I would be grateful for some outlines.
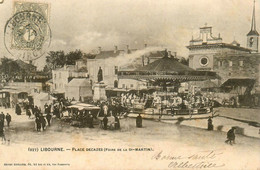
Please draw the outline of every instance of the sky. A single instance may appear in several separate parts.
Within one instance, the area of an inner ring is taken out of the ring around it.
[[[161,47],[166,48],[172,51],[176,51],[179,56],[188,57],[188,50],[186,47],[191,39],[192,35],[196,38],[199,34],[199,28],[206,24],[213,27],[213,35],[218,36],[219,32],[225,43],[231,43],[234,39],[239,42],[242,46],[246,46],[246,35],[250,30],[253,5],[253,0],[159,0],[65,0],[32,0],[35,2],[50,3],[50,19],[49,23],[52,33],[51,45],[48,50],[63,50],[67,52],[71,50],[79,49],[87,53],[100,46],[104,50],[113,50],[115,45],[120,49],[124,49],[128,44],[130,48],[143,49],[144,45]],[[9,57],[9,54],[4,46],[4,27],[7,21],[12,15],[12,0],[5,0],[3,4],[0,4],[0,57],[4,56]],[[256,21],[258,33],[260,31],[260,0],[256,0]],[[35,64],[43,63],[45,57],[41,57]]]

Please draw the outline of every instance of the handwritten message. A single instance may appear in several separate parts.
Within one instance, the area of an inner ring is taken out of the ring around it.
[[[219,159],[223,153],[222,151],[216,150],[212,150],[208,151],[203,151],[186,155],[177,155],[164,153],[164,151],[160,151],[153,155],[151,159],[154,160],[159,161],[163,161],[168,162],[168,168],[178,168],[189,169],[187,168],[194,169],[201,169],[218,168],[223,167],[226,165],[224,163],[220,163]]]

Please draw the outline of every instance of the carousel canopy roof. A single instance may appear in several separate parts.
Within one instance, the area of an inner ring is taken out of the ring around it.
[[[167,51],[165,51],[165,55],[164,57],[153,62],[147,65],[137,69],[134,71],[119,71],[118,76],[121,79],[137,79],[139,80],[144,79],[148,80],[165,81],[175,81],[177,80],[181,82],[190,81],[198,81],[217,78],[215,72],[207,71],[198,71],[191,68],[177,61],[177,59],[167,57]]]
[[[158,72],[177,72],[175,73],[182,72],[191,71],[195,71],[195,70],[177,61],[176,59],[165,56],[166,57],[164,57],[153,62],[147,65],[140,68],[136,69],[136,71],[141,71]]]

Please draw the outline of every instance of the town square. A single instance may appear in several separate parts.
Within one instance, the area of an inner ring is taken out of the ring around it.
[[[64,2],[40,1],[23,1],[16,0],[0,2],[0,28],[1,32],[0,53],[0,169],[236,169],[260,169],[260,113],[260,57],[259,48],[260,2],[256,0],[236,1],[220,0],[219,4],[203,0],[194,1],[166,0],[159,2],[148,0],[121,1],[115,0],[110,2],[89,0],[85,1],[81,0]]]

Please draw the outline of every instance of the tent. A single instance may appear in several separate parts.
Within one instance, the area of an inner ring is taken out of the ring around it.
[[[39,108],[41,108],[42,111],[44,111],[44,106],[47,102],[47,104],[50,104],[56,99],[47,93],[39,93],[37,94],[36,94],[33,96],[34,104],[35,105]]]
[[[73,78],[68,84],[65,89],[65,97],[71,99],[75,98],[74,99],[79,101],[81,99],[83,102],[85,98],[88,98],[93,97],[92,92],[92,88],[89,80],[85,78]]]

